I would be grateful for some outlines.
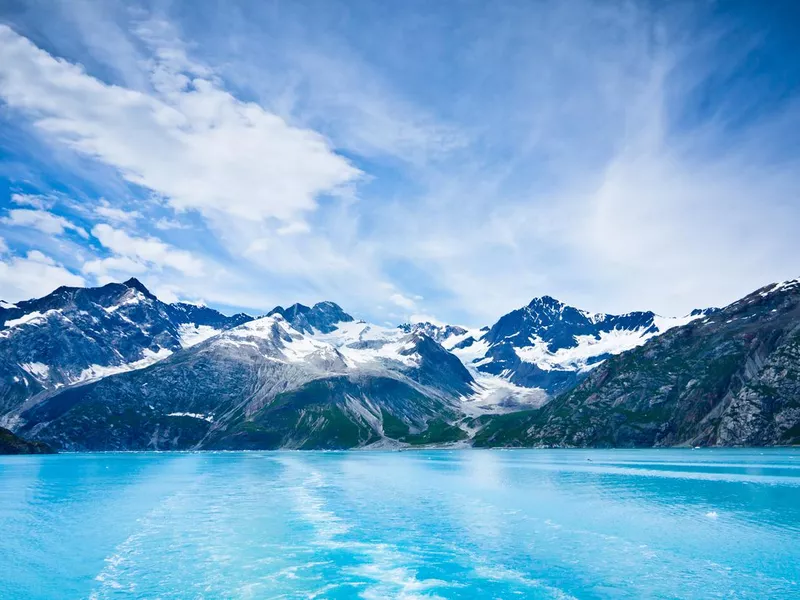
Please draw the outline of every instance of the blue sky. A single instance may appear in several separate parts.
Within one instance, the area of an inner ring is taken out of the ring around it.
[[[10,301],[41,295],[60,285],[92,285],[137,276],[163,299],[202,302],[229,311],[263,312],[278,304],[332,300],[358,316],[383,323],[423,318],[480,326],[542,294],[588,309],[612,313],[646,308],[676,316],[699,306],[723,305],[764,284],[800,275],[800,10],[793,2],[335,2],[128,2],[76,0],[10,1],[0,8],[0,297]]]

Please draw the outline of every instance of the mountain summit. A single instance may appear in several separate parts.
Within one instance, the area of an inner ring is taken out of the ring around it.
[[[335,329],[338,323],[354,321],[353,317],[348,314],[338,305],[332,302],[324,301],[310,307],[297,303],[285,309],[280,306],[275,307],[267,316],[279,314],[291,324],[293,328],[301,332],[313,334],[314,332],[329,333]]]
[[[550,296],[543,296],[534,299],[527,305],[503,316],[482,335],[462,339],[453,347],[453,351],[480,372],[501,377],[516,385],[531,388],[541,388],[549,394],[556,394],[574,385],[583,375],[609,357],[642,345],[654,336],[708,314],[714,309],[696,311],[682,318],[666,318],[649,311],[615,315],[592,313],[572,307]]]
[[[161,302],[137,279],[132,278],[123,283],[112,283],[96,288],[60,287],[47,296],[0,307],[0,414],[7,412],[36,395],[124,371],[142,368],[224,330],[252,319],[242,314],[229,317],[210,308],[181,303],[169,304]]]

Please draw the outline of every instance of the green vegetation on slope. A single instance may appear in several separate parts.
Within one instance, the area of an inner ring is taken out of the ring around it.
[[[0,454],[51,454],[55,451],[44,443],[35,441],[31,442],[23,439],[17,436],[7,429],[0,427]]]

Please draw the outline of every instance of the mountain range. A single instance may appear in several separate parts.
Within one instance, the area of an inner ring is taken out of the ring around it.
[[[485,446],[663,446],[688,445],[751,446],[800,444],[800,278],[764,287],[721,310],[671,330],[644,345],[610,358],[591,372],[585,380],[540,409],[484,419],[474,444]]]
[[[45,297],[12,304],[0,302],[0,424],[20,436],[63,450],[232,449],[399,447],[434,444],[490,446],[610,446],[782,444],[800,442],[800,387],[796,384],[800,365],[800,284],[797,280],[766,287],[723,309],[702,309],[680,318],[665,318],[648,311],[616,315],[588,313],[544,295],[484,328],[413,322],[394,328],[358,321],[333,302],[275,308],[259,318],[243,314],[228,316],[205,306],[162,302],[136,279],[95,288],[61,287]]]

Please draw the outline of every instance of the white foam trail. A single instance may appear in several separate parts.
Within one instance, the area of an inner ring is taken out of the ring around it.
[[[476,567],[475,572],[482,578],[494,581],[505,581],[544,591],[556,600],[576,600],[578,599],[558,588],[549,585],[539,580],[527,576],[520,572],[498,565],[492,565],[484,564]]]
[[[347,568],[344,572],[372,582],[359,595],[366,600],[381,600],[387,598],[396,598],[400,600],[444,600],[441,596],[429,591],[435,588],[459,586],[459,584],[436,579],[418,579],[416,570],[409,565],[409,557],[390,544],[361,542],[341,538],[351,530],[351,526],[343,519],[328,509],[319,492],[329,486],[321,473],[313,469],[302,477],[301,484],[292,488],[296,498],[295,509],[305,520],[313,525],[317,534],[315,544],[333,550],[344,550],[363,560],[362,564]],[[284,463],[292,470],[305,470],[307,463],[285,458]],[[350,585],[358,585],[363,582],[350,582]]]

